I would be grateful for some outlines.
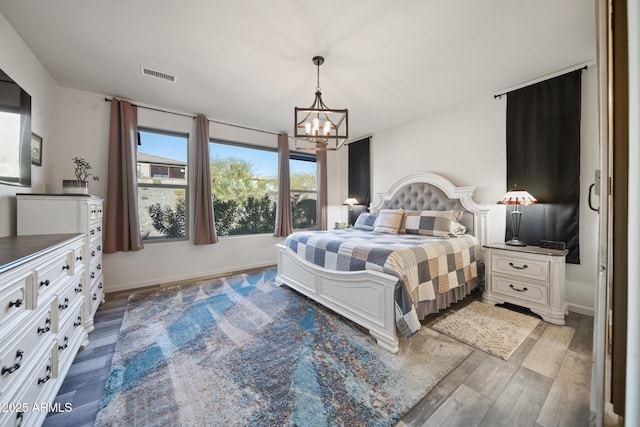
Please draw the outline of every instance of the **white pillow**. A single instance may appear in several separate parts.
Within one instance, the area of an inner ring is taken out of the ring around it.
[[[375,232],[391,234],[397,234],[402,222],[404,210],[402,209],[383,209],[378,212],[378,217],[375,221],[373,231]]]

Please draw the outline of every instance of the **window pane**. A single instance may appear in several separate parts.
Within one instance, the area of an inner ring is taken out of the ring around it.
[[[219,142],[212,142],[210,146],[212,189],[216,230],[219,236],[266,233],[273,233],[275,226],[275,220],[277,189],[277,151],[227,144]]]
[[[186,189],[146,187],[138,187],[138,194],[139,212],[141,233],[144,240],[182,239],[186,238],[186,224],[187,218]]]
[[[316,227],[317,178],[317,173],[315,158],[302,158],[297,156],[290,159],[290,172],[291,194],[293,229],[307,229]]]
[[[174,185],[187,185],[187,145],[188,141],[187,136],[161,133],[149,131],[140,131],[140,145],[138,145],[138,184],[144,184],[151,183],[155,184]]]
[[[138,146],[137,161],[139,217],[141,233],[144,241],[159,241],[173,239],[187,239],[188,209],[187,196],[188,192],[187,153],[188,139],[187,135],[157,131],[145,130],[140,132],[140,142]]]

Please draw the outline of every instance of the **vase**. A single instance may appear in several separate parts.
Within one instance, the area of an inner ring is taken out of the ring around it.
[[[88,194],[88,181],[68,180],[63,180],[63,194]]]

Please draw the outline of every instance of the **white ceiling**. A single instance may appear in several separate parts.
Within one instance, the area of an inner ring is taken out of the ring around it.
[[[595,16],[593,0],[326,0],[314,2],[306,0],[0,0],[0,11],[61,86],[121,97],[143,104],[188,113],[202,113],[214,119],[275,131],[293,132],[293,106],[307,107],[312,103],[316,85],[316,69],[311,60],[314,55],[323,55],[327,61],[320,68],[320,83],[325,103],[333,108],[349,108],[351,138],[372,133],[406,122],[414,118],[482,96],[491,96],[498,91],[547,74],[595,59]],[[141,66],[178,76],[176,84],[141,75]]]

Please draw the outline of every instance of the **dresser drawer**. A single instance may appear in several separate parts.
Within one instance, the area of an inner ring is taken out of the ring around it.
[[[51,261],[36,269],[36,293],[37,297],[50,290],[55,288],[58,284],[67,280],[73,273],[72,265],[74,264],[74,251],[69,251],[61,255],[56,257]]]
[[[495,254],[492,257],[492,273],[501,273],[547,282],[549,281],[549,261],[542,259],[535,259],[531,257],[522,257],[512,254],[507,255]]]
[[[83,302],[80,302],[69,308],[73,313],[69,320],[62,324],[58,336],[57,343],[54,347],[54,351],[57,353],[58,369],[55,373],[56,377],[61,376],[65,376],[67,371],[73,360],[81,344],[81,341],[85,333],[82,322]]]
[[[56,305],[57,301],[55,297],[49,305],[38,310],[30,319],[26,326],[18,327],[9,332],[4,342],[0,343],[0,363],[2,371],[0,378],[0,395],[4,394],[10,386],[25,374],[25,370],[42,351],[47,343],[51,343],[53,335],[57,330],[57,320]]]
[[[11,279],[9,284],[0,285],[0,326],[13,320],[18,319],[26,315],[28,300],[28,288],[32,286],[34,276],[32,272],[27,272],[25,276]]]
[[[0,423],[3,427],[8,426],[15,427],[20,426],[24,427],[41,425],[47,414],[47,402],[43,400],[47,395],[52,395],[56,382],[54,374],[56,367],[56,361],[53,348],[49,348],[39,359],[35,365],[30,371],[27,379],[14,396],[2,402],[7,402],[12,410],[4,413]]]
[[[102,233],[102,222],[100,221],[92,221],[89,225],[89,229],[88,234],[90,238],[91,244],[92,244],[99,239],[101,239]]]
[[[89,208],[89,216],[90,220],[98,219],[102,218],[103,214],[103,212],[102,203],[90,203]]]
[[[76,305],[81,303],[83,299],[82,288],[82,276],[74,279],[66,285],[64,290],[58,295],[58,315],[61,323],[65,322]]]
[[[531,302],[547,305],[549,304],[549,291],[548,286],[532,282],[519,280],[514,280],[514,277],[504,276],[497,274],[493,274],[491,284],[492,292],[496,294],[508,295],[511,302],[515,298]]]
[[[91,313],[94,314],[96,311],[99,305],[102,301],[104,296],[103,293],[103,279],[100,275],[95,282],[93,282],[90,294]]]
[[[90,258],[90,264],[93,265],[97,262],[102,259],[102,242],[101,238],[91,243],[89,254]]]

